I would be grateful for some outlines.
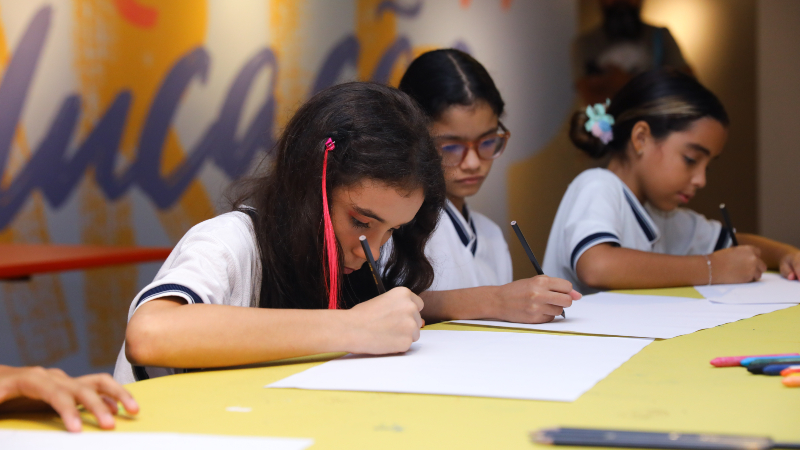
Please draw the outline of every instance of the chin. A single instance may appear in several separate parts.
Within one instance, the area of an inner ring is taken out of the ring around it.
[[[662,203],[660,204],[653,204],[656,208],[660,210],[665,212],[669,212],[674,210],[683,205],[679,204],[671,203]]]

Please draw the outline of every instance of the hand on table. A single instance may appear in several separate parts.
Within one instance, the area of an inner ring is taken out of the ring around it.
[[[97,418],[97,422],[102,429],[113,429],[115,425],[114,417],[118,412],[117,402],[121,402],[128,413],[135,414],[139,412],[139,406],[130,394],[108,374],[95,374],[72,378],[59,369],[46,369],[39,367],[28,367],[18,368],[0,365],[0,403],[13,399],[22,397],[48,404],[60,415],[68,431],[79,432],[83,425],[76,405],[82,405]]]
[[[800,280],[800,251],[797,251],[788,253],[781,258],[779,268],[782,276],[789,280]]]
[[[422,309],[424,305],[422,299],[405,287],[397,287],[371,300],[359,304],[348,311],[350,319],[348,326],[351,336],[348,351],[355,353],[376,354],[384,354],[404,352],[410,348],[411,344],[419,339],[420,329],[424,323],[420,315]]]
[[[581,298],[581,294],[574,290],[571,283],[563,279],[541,275],[531,278],[523,279],[501,286],[495,301],[496,318],[506,321],[520,323],[543,323],[552,321],[555,317],[562,314],[565,308],[572,306],[572,302]]]

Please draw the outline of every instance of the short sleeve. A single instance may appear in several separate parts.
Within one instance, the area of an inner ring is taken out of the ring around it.
[[[234,304],[238,306],[248,306],[253,286],[251,286],[255,273],[261,268],[254,268],[258,263],[251,231],[245,220],[234,215],[240,213],[231,213],[200,224],[190,230],[176,246],[151,283],[143,289],[135,299],[130,309],[129,318],[143,304],[151,300],[168,296],[182,298],[186,303],[225,304]]]
[[[622,207],[622,196],[619,184],[601,179],[596,179],[579,187],[573,200],[571,209],[568,213],[562,233],[566,249],[569,253],[569,262],[571,269],[575,270],[578,260],[587,249],[602,243],[609,243],[620,247],[623,224],[620,212]]]

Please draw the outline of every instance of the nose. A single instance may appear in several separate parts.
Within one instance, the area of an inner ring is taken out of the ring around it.
[[[692,184],[699,189],[705,187],[706,183],[706,172],[705,168],[701,168],[695,173],[692,179]]]
[[[460,165],[461,169],[467,171],[472,170],[476,170],[480,168],[481,162],[476,149],[474,145],[470,145],[466,150],[466,154]]]

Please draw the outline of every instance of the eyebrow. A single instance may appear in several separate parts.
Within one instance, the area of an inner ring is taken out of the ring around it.
[[[699,151],[705,154],[710,157],[711,155],[711,151],[699,144],[693,143],[688,143],[687,146],[697,151]]]
[[[359,214],[373,219],[376,220],[381,223],[385,223],[385,220],[381,217],[372,211],[368,209],[365,209],[355,205],[352,205],[353,209]]]
[[[438,139],[453,140],[460,140],[466,141],[470,140],[462,136],[450,135],[439,135],[434,137]],[[495,132],[499,129],[499,125],[490,129],[479,135],[477,139],[480,139]]]

